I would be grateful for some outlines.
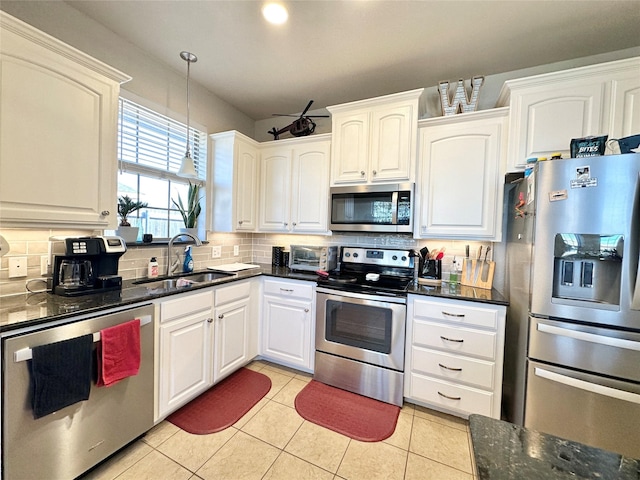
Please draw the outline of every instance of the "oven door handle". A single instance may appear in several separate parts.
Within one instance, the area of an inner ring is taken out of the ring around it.
[[[553,372],[538,367],[534,367],[534,372],[536,376],[565,385],[593,393],[598,394],[617,399],[634,403],[640,405],[640,395],[634,393],[612,388],[602,385],[589,382]]]
[[[640,351],[640,342],[601,335],[559,327],[542,323],[538,323],[537,330],[544,333],[568,337],[573,339],[585,341],[613,347],[622,348],[636,351]]]

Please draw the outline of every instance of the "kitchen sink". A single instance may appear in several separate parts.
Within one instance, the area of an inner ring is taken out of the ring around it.
[[[132,282],[135,285],[142,285],[148,288],[161,288],[165,289],[176,288],[186,288],[192,285],[210,283],[222,279],[235,276],[233,273],[215,272],[207,272],[203,273],[195,273],[171,277],[162,277],[150,279],[143,279]]]

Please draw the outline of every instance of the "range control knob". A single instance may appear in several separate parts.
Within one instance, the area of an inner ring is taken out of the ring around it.
[[[407,257],[406,256],[402,256],[401,259],[402,261],[406,261],[407,259]]]
[[[392,258],[392,260],[396,261],[398,258],[396,255],[393,255]]]
[[[343,255],[346,257],[350,257],[351,255],[351,254],[347,252]]]
[[[358,253],[354,253],[353,256],[355,258],[356,258],[360,255]]]

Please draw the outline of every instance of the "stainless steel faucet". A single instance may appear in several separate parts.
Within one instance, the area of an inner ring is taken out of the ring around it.
[[[173,275],[173,273],[180,264],[180,259],[179,254],[176,261],[171,265],[171,256],[173,244],[175,240],[182,236],[186,236],[189,237],[195,241],[196,246],[202,246],[201,240],[197,237],[187,232],[181,232],[172,237],[169,241],[167,255],[167,272],[166,274],[168,277]]]

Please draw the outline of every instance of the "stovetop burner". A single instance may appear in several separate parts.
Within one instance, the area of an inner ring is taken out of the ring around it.
[[[329,272],[328,278],[318,278],[318,284],[329,287],[347,291],[367,293],[372,292],[386,292],[396,294],[402,294],[406,292],[413,278],[413,258],[409,250],[351,247],[342,247],[340,257],[340,269]],[[366,275],[372,273],[378,274],[379,278],[375,280],[368,280]]]

